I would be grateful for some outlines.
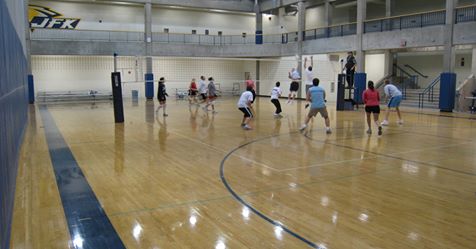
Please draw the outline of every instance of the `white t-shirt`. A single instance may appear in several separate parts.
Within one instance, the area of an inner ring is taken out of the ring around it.
[[[247,103],[253,101],[253,96],[252,92],[248,91],[246,91],[242,93],[239,100],[237,104],[238,108],[245,108],[249,107]]]
[[[314,77],[313,78],[313,73],[311,70],[310,72],[308,68],[305,69],[306,80],[306,84],[308,85],[312,85],[312,81]]]
[[[384,91],[386,95],[387,96],[391,98],[397,96],[401,96],[402,94],[400,90],[395,86],[392,84],[388,84],[384,87]]]
[[[200,79],[199,82],[199,92],[205,94],[207,93],[207,86],[205,82],[205,81]]]
[[[271,99],[278,99],[279,97],[282,93],[281,89],[279,88],[281,87],[274,87],[271,92]]]
[[[291,76],[290,74],[292,80],[299,80],[300,78],[299,72],[296,70],[295,70],[291,72]]]

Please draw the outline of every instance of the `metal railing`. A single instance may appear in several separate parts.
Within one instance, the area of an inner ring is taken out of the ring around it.
[[[469,6],[458,8],[456,10],[456,23],[468,22],[472,22],[476,21],[476,5],[472,5],[474,6]]]
[[[144,42],[144,32],[117,31],[88,30],[78,30],[56,29],[36,28],[38,29],[31,29],[31,40],[46,40],[87,41],[93,41],[116,42]]]
[[[412,66],[408,64],[405,64],[404,66],[410,69],[416,73],[420,76],[424,78],[428,78],[428,76],[423,74],[416,69]]]
[[[401,84],[402,95],[403,99],[406,99],[407,93],[407,89],[414,89],[418,88],[419,76],[417,75],[413,75],[408,72],[399,66],[397,65],[393,65],[393,70],[398,80],[401,80],[400,84]]]
[[[419,108],[423,108],[424,107],[425,95],[428,95],[428,102],[434,102],[434,89],[437,84],[440,83],[440,76],[439,76],[433,80],[423,91],[419,93],[419,100],[418,104]]]
[[[351,35],[356,35],[357,25],[356,23],[347,23],[349,24],[345,24],[333,26],[318,28],[304,31],[304,40],[311,40],[324,38],[337,37]]]
[[[397,30],[413,28],[419,28],[438,25],[444,25],[446,21],[446,10],[440,10],[438,11],[400,16],[386,18],[366,21],[364,23],[364,33],[379,32]]]

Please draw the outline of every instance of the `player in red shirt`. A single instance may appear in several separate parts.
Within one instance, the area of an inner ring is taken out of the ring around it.
[[[190,84],[188,92],[189,98],[189,103],[191,106],[193,101],[196,104],[198,104],[197,96],[198,90],[195,80],[195,78],[193,78]]]
[[[366,115],[368,127],[367,134],[372,134],[371,123],[371,115],[373,112],[374,120],[375,123],[378,127],[378,136],[382,135],[382,128],[379,122],[378,122],[380,111],[380,98],[379,93],[374,87],[374,82],[369,80],[368,85],[368,89],[364,91],[363,95],[363,99],[365,106]]]

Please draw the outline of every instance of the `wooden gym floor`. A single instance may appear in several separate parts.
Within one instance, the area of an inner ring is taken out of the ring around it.
[[[236,107],[236,99],[222,98],[217,105],[218,115],[205,115],[202,109],[188,106],[187,102],[168,100],[169,118],[154,117],[154,102],[125,103],[125,124],[114,124],[112,104],[67,104],[32,107],[20,159],[12,233],[11,248],[218,248],[476,248],[476,116],[449,114],[404,112],[404,126],[397,126],[395,114],[391,115],[391,124],[381,137],[365,134],[366,126],[363,111],[335,112],[335,104],[329,104],[333,134],[325,135],[321,117],[315,119],[309,132],[302,134],[297,131],[306,113],[303,103],[283,104],[285,117],[279,121],[272,117],[274,109],[268,98],[259,98],[255,106],[257,113],[252,132],[240,129],[241,114]]]

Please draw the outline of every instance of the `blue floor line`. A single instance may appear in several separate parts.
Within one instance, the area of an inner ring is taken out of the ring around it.
[[[119,249],[126,248],[113,226],[98,200],[60,132],[52,116],[46,106],[41,106],[40,111],[44,126],[45,134],[53,167],[65,214],[73,246],[78,249]]]

